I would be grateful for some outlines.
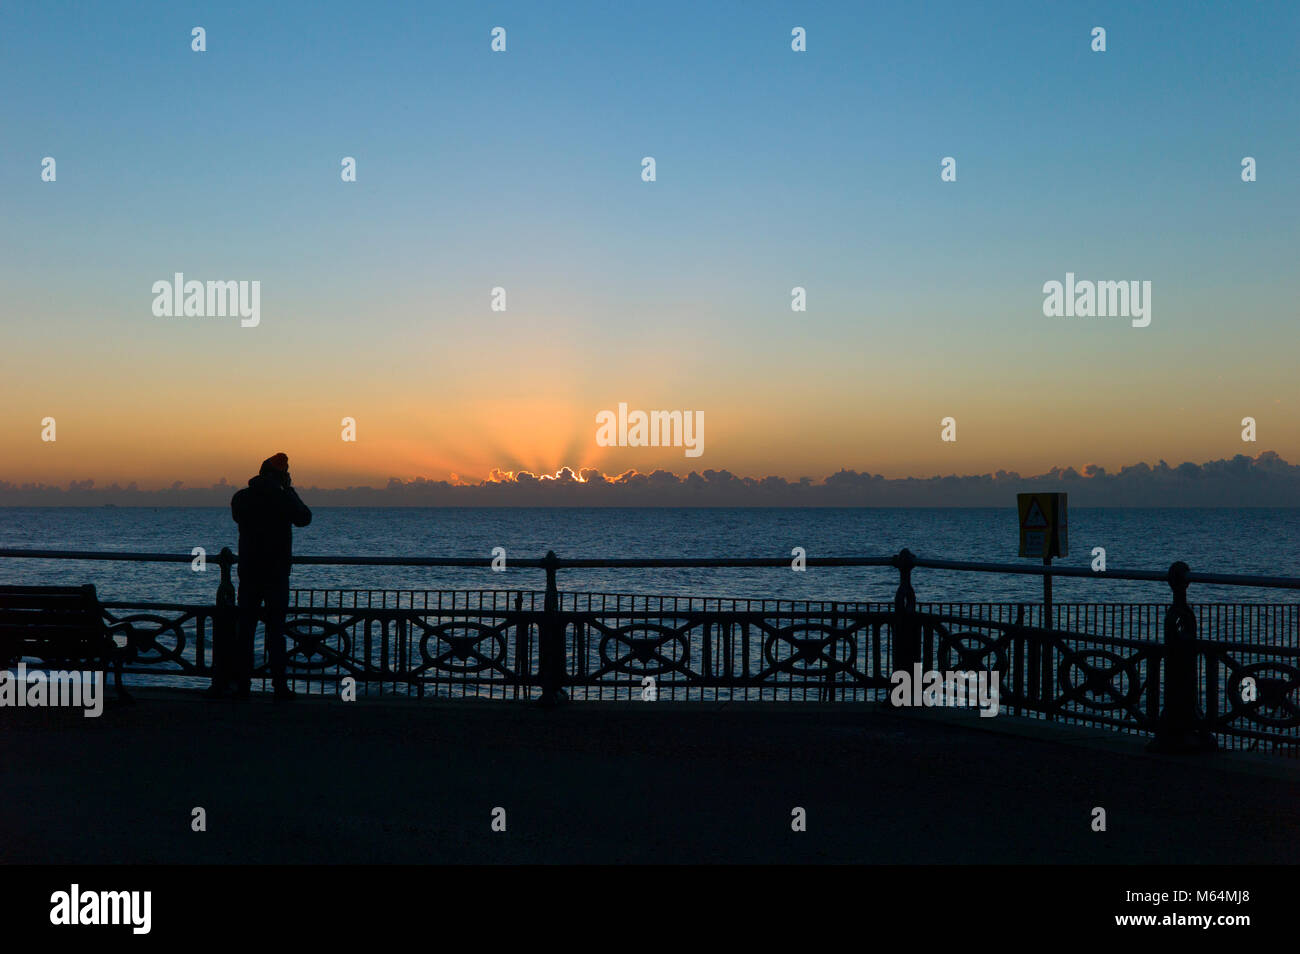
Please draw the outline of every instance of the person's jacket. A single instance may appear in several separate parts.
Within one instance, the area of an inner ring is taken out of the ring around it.
[[[292,559],[292,526],[305,527],[311,522],[311,512],[294,490],[271,477],[259,475],[250,479],[248,487],[240,490],[233,495],[231,503],[232,516],[239,527],[239,570],[241,578],[252,574],[268,576],[288,576]]]

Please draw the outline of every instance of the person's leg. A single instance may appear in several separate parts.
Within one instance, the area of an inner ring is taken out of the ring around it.
[[[229,677],[236,694],[245,695],[249,694],[254,662],[254,646],[256,629],[264,596],[261,580],[254,574],[245,575],[241,573],[238,592],[238,632],[236,644],[230,656],[228,667]]]
[[[277,694],[283,696],[291,693],[286,678],[286,653],[284,629],[289,599],[289,581],[287,577],[269,581],[266,590],[267,621],[265,632],[265,642],[275,690]]]

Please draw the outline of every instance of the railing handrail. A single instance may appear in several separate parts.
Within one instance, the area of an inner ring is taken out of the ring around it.
[[[541,558],[509,557],[509,567],[548,570],[646,568],[790,568],[790,557],[708,558],[564,558],[549,554]],[[962,572],[1000,573],[1068,578],[1107,579],[1170,583],[1170,570],[1109,569],[1095,572],[1091,568],[946,560],[908,555],[911,567]],[[292,559],[295,565],[450,567],[492,569],[494,557],[444,557],[328,555],[295,555]],[[0,558],[125,561],[132,562],[190,563],[195,555],[128,551],[41,550],[0,547]],[[1189,583],[1286,589],[1300,589],[1300,577],[1210,573],[1191,571],[1184,577]],[[812,567],[899,567],[902,554],[885,556],[861,556],[805,557],[802,564]],[[238,555],[232,556],[232,564],[238,565]],[[219,563],[220,555],[207,557]]]

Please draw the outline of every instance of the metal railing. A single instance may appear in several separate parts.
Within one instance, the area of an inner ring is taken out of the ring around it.
[[[892,602],[741,600],[560,592],[556,575],[572,568],[790,568],[786,558],[648,559],[511,559],[511,566],[544,570],[546,589],[454,591],[296,590],[286,625],[291,675],[310,690],[334,692],[349,677],[361,691],[535,700],[549,706],[566,699],[649,698],[693,700],[870,701],[908,702],[893,692],[896,674],[933,671],[996,674],[1001,712],[1115,729],[1151,736],[1155,748],[1178,751],[1216,746],[1300,752],[1300,611],[1296,604],[1188,603],[1188,587],[1195,583],[1289,590],[1300,589],[1298,578],[1192,572],[1183,562],[1159,571],[980,563],[919,558],[906,549],[892,556],[805,558],[808,567],[893,567],[900,577]],[[215,558],[222,577],[214,604],[105,602],[106,617],[129,632],[130,674],[183,682],[209,677],[211,644],[236,626],[235,556],[227,547]],[[1171,588],[1169,604],[919,603],[911,581],[915,569],[1163,582]],[[298,556],[297,565],[414,566],[491,569],[492,558]],[[0,558],[192,562],[192,555],[0,549]]]

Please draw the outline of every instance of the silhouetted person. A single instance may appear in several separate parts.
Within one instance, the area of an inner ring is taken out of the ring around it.
[[[292,526],[305,527],[311,522],[311,513],[291,485],[287,456],[280,452],[263,462],[259,474],[249,480],[249,486],[235,493],[231,502],[232,517],[239,526],[238,632],[235,647],[226,647],[222,672],[215,676],[210,694],[219,696],[232,689],[237,697],[248,697],[254,662],[254,637],[261,608],[265,605],[265,639],[276,701],[293,699],[294,693],[287,683],[284,628],[289,598],[289,577],[292,558]]]

